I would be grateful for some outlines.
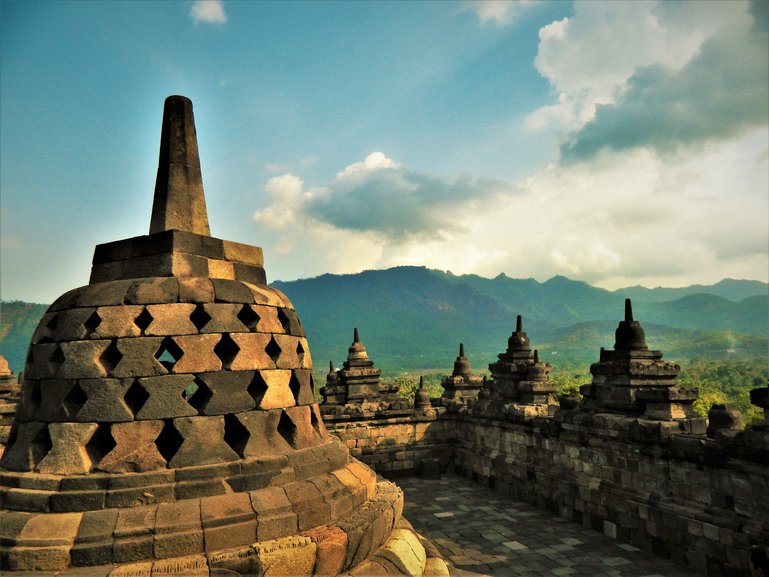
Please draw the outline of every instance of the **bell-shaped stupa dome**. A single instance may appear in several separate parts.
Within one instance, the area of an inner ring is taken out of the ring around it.
[[[4,529],[0,569],[76,572],[83,566],[102,567],[92,574],[213,574],[219,569],[244,574],[332,575],[362,564],[390,538],[417,539],[394,531],[402,510],[402,491],[350,457],[347,448],[326,433],[315,398],[310,353],[304,331],[290,301],[281,292],[266,285],[261,248],[210,237],[191,101],[174,95],[166,100],[150,234],[96,246],[89,285],[67,292],[48,309],[32,338],[25,369],[19,408],[0,467],[0,524]]]

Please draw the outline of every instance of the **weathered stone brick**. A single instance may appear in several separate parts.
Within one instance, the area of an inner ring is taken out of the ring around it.
[[[230,448],[224,440],[224,418],[220,416],[212,416],[208,417],[184,417],[174,419],[174,426],[184,440],[178,450],[169,462],[169,466],[176,468],[196,465],[209,464],[236,460],[240,457]]]
[[[100,460],[96,466],[97,469],[113,473],[138,472],[155,470],[166,466],[166,461],[159,452],[154,442],[162,430],[164,425],[163,421],[154,420],[152,421],[134,421],[126,423],[116,423],[111,426],[111,434],[115,442],[115,447]]]
[[[198,334],[194,335],[178,336],[173,338],[174,342],[178,345],[184,354],[177,360],[172,369],[173,373],[193,373],[219,371],[222,370],[222,360],[214,353],[214,348],[219,342],[222,337],[218,334]]]
[[[182,303],[171,303],[169,304],[146,305],[146,311],[152,316],[152,320],[143,333],[149,336],[157,336],[180,335],[197,334],[198,330],[189,317],[195,309],[197,305]]]
[[[141,389],[137,389],[137,399],[143,389],[146,394],[146,398],[141,405],[134,405],[138,409],[134,418],[140,420],[148,420],[170,418],[177,416],[193,416],[197,414],[197,410],[186,401],[183,393],[194,381],[194,375],[163,375],[155,377],[147,377],[136,380]],[[145,398],[145,394],[140,396],[141,400]]]

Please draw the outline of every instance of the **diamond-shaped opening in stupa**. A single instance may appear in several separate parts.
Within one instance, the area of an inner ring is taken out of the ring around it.
[[[171,337],[166,337],[161,344],[154,356],[167,371],[171,372],[176,363],[180,360],[184,353],[182,350]]]
[[[202,379],[197,377],[182,391],[182,396],[190,406],[192,406],[198,413],[202,413],[206,405],[213,395],[212,391]]]
[[[282,352],[281,348],[273,337],[270,341],[265,348],[265,351],[272,361],[277,364],[279,358]]]
[[[248,394],[254,399],[256,408],[259,408],[262,400],[267,391],[268,387],[264,379],[259,371],[256,371],[247,389]]]
[[[115,341],[113,340],[100,356],[98,361],[106,372],[108,374],[113,371],[124,355],[119,350]]]
[[[142,408],[150,396],[146,389],[142,386],[138,380],[134,380],[130,387],[126,392],[123,398],[126,404],[129,408],[134,416],[135,417]]]
[[[190,320],[199,332],[210,322],[212,318],[205,309],[202,304],[198,304],[190,315]]]
[[[140,314],[134,319],[134,323],[143,333],[148,328],[154,319],[149,311],[145,307]]]
[[[278,319],[282,326],[285,333],[290,333],[290,320],[286,314],[283,309],[279,308],[277,314]]]
[[[254,332],[260,320],[259,315],[255,312],[251,306],[244,304],[237,316],[237,317],[250,331]]]
[[[277,428],[277,432],[285,439],[287,443],[293,447],[295,447],[297,432],[297,427],[284,409],[281,413],[281,416]]]
[[[301,383],[296,375],[295,371],[292,371],[290,380],[289,387],[293,395],[296,404],[299,405],[299,399],[301,391]]]
[[[154,443],[162,457],[168,462],[174,457],[185,440],[174,426],[172,420],[167,420],[161,432],[155,440]]]
[[[244,452],[250,437],[250,433],[247,429],[234,414],[227,414],[224,418],[224,440],[241,458],[245,457]]]
[[[92,465],[96,465],[108,454],[114,449],[116,443],[111,433],[110,424],[101,423],[86,444],[85,449],[91,461]]]
[[[214,352],[221,362],[223,370],[229,370],[232,363],[240,350],[240,348],[228,333],[224,333],[221,338],[214,348]]]
[[[78,383],[75,383],[64,398],[62,402],[63,407],[68,419],[73,419],[84,405],[88,398],[85,392]]]
[[[95,310],[88,318],[84,323],[84,327],[86,330],[86,335],[88,336],[94,332],[102,322],[102,318]]]

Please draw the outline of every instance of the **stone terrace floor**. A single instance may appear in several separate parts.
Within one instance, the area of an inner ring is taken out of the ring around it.
[[[690,577],[695,574],[630,545],[622,543],[552,513],[506,497],[492,490],[451,474],[444,474],[439,481],[413,477],[399,478],[394,481],[404,490],[406,498],[404,515],[417,531],[434,542],[449,563],[452,577],[555,577],[565,576],[588,577]]]

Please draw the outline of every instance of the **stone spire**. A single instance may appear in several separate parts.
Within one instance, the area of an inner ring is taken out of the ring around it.
[[[464,409],[469,401],[477,397],[483,384],[482,378],[474,375],[471,369],[470,361],[465,355],[464,344],[460,343],[459,350],[459,354],[454,363],[454,368],[452,374],[444,377],[441,382],[441,385],[444,389],[442,396],[442,404],[451,412],[457,412]]]
[[[464,344],[460,342],[459,354],[454,363],[453,376],[468,376],[472,374],[469,360],[465,355],[464,348]]]
[[[201,174],[197,139],[191,100],[182,96],[169,96],[165,102],[162,125],[159,159],[150,228],[150,234],[171,230],[180,230],[210,236],[209,226]]]
[[[633,320],[633,314],[631,301],[628,297],[625,301],[625,320],[620,322],[615,332],[615,343],[614,347],[615,351],[644,350],[648,350],[645,340],[645,333],[639,322]]]
[[[663,355],[661,351],[649,349],[646,344],[644,331],[639,322],[634,320],[631,301],[626,298],[624,320],[619,322],[615,335],[614,351],[601,349],[599,361],[591,366],[592,382],[581,387],[580,391],[583,396],[582,409],[595,412],[611,412],[653,421],[668,422],[658,430],[666,434],[672,431],[700,434],[705,432],[705,419],[700,417],[693,411],[692,404],[697,398],[697,391],[679,388],[675,382],[680,369],[678,364],[662,360]]]

